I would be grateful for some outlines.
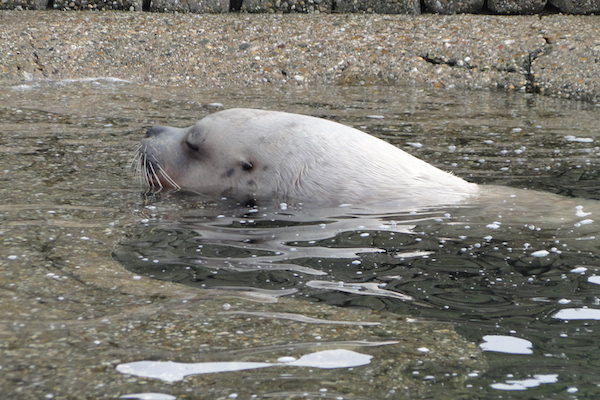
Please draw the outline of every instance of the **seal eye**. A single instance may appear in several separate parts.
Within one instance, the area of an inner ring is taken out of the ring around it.
[[[190,149],[192,151],[197,152],[201,149],[200,148],[198,145],[191,143],[188,141],[185,142],[185,143],[189,150]]]
[[[250,162],[245,161],[241,163],[242,165],[242,169],[246,171],[252,170],[254,166],[252,166],[254,165]]]

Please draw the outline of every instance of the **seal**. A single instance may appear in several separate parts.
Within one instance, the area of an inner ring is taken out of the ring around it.
[[[226,110],[209,115],[187,128],[156,126],[148,129],[137,153],[137,163],[144,183],[157,191],[166,188],[182,189],[211,197],[228,197],[240,201],[262,201],[297,202],[333,206],[343,204],[388,203],[403,203],[423,206],[461,203],[478,193],[477,186],[427,163],[384,141],[354,128],[320,118],[283,112],[239,108]]]

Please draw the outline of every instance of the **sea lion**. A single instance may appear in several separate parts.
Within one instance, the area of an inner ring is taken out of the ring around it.
[[[389,203],[422,206],[460,203],[477,194],[478,186],[437,168],[382,140],[356,129],[334,122],[314,117],[283,112],[238,108],[218,112],[207,116],[188,128],[157,126],[148,129],[138,151],[138,161],[144,182],[155,189],[170,188],[181,189],[209,196],[229,197],[241,201],[263,201],[294,202],[332,206],[343,204]]]

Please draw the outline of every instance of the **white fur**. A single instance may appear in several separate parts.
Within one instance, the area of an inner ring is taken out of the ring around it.
[[[477,186],[431,165],[381,140],[356,129],[334,122],[308,116],[279,112],[248,109],[231,109],[209,115],[191,127],[184,129],[170,128],[156,137],[144,139],[142,149],[149,158],[159,163],[173,180],[184,189],[208,195],[220,195],[224,193],[237,198],[252,197],[258,200],[270,199],[334,205],[343,203],[398,202],[418,205],[457,204],[478,192]],[[186,140],[201,149],[197,155],[185,145]],[[253,166],[251,170],[242,170],[241,165],[249,162]],[[225,173],[232,168],[234,172],[229,176]]]

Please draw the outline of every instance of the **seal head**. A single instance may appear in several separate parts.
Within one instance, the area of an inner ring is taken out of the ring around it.
[[[338,123],[318,118],[290,113],[249,109],[230,109],[209,115],[189,128],[153,127],[148,130],[138,152],[138,157],[142,176],[147,185],[158,189],[167,188],[183,189],[208,196],[226,196],[242,201],[253,199],[259,201],[270,200],[331,205],[394,201],[422,205],[459,203],[477,192],[477,186],[431,165],[382,140],[358,130]]]

